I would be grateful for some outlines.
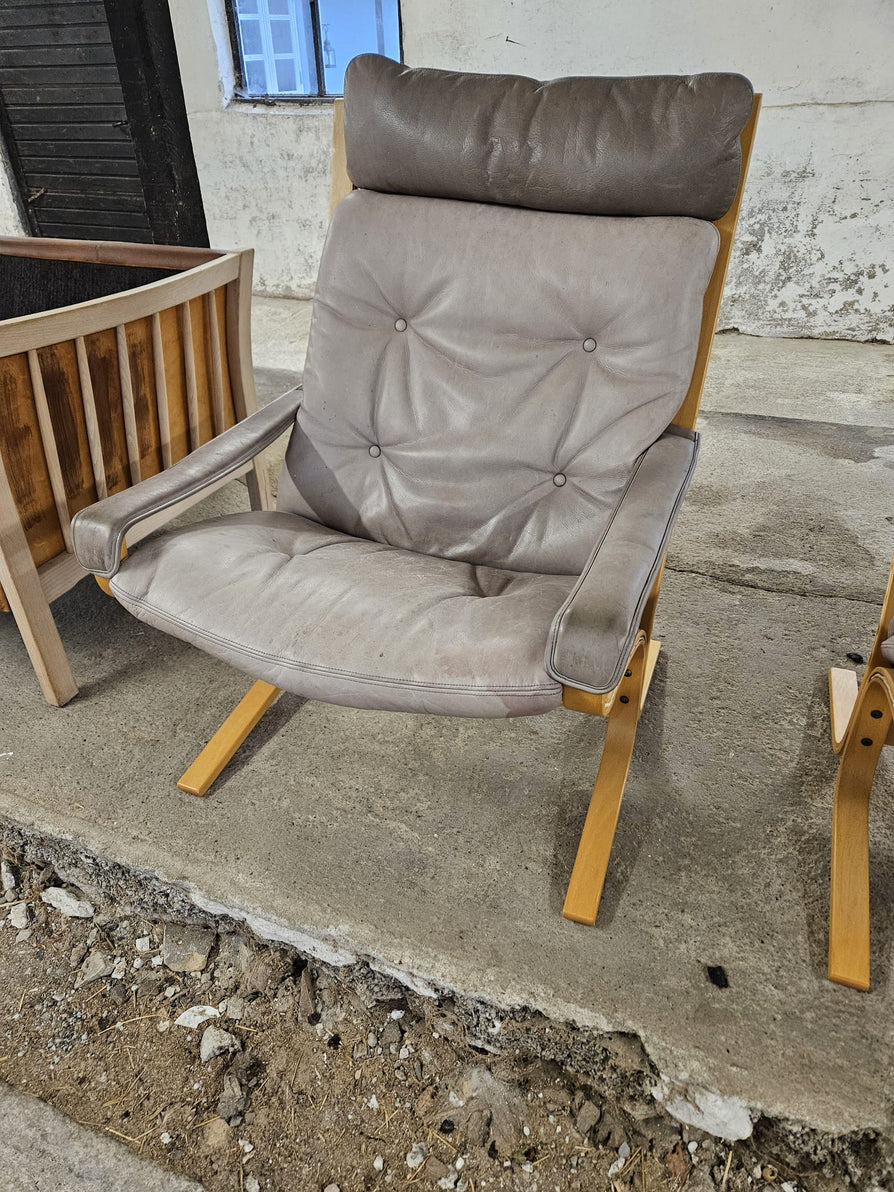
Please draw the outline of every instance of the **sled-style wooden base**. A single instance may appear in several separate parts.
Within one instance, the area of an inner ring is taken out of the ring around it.
[[[855,672],[841,668],[832,668],[829,672],[829,687],[831,734],[834,753],[838,754],[842,752],[859,690],[858,678]]]
[[[881,651],[894,618],[894,563],[892,566],[874,641],[861,683],[853,672],[838,667],[829,671],[830,712],[832,746],[842,756],[834,795],[831,863],[828,974],[832,981],[865,991],[870,988],[870,917],[868,820],[872,786],[882,746],[894,744],[894,668]]]
[[[260,720],[282,692],[279,688],[259,680],[250,689],[177,783],[178,788],[186,793],[202,796],[206,794],[214,782]]]
[[[645,633],[639,632],[621,683],[614,691],[603,696],[594,696],[565,687],[563,691],[563,704],[567,707],[592,714],[608,716],[608,726],[602,757],[563,906],[563,915],[570,920],[592,926],[596,920],[634,746],[638,720],[646,697],[660,649],[660,642],[646,639]]]
[[[621,682],[613,692],[600,696],[567,687],[563,688],[564,706],[591,714],[608,716],[608,728],[603,753],[562,912],[565,917],[585,925],[595,923],[636,736],[637,725],[659,655],[660,642],[648,639],[640,630]],[[179,790],[198,796],[204,796],[265,713],[281,693],[279,688],[257,680],[177,783]]]
[[[844,731],[844,738],[837,749],[842,755],[834,798],[832,838],[828,975],[832,981],[862,990],[870,988],[870,924],[868,819],[871,790],[879,756],[894,721],[894,678],[889,668],[880,668],[868,673],[855,696],[850,720]],[[830,675],[830,689],[835,693],[834,670]],[[833,711],[833,746],[836,734]]]

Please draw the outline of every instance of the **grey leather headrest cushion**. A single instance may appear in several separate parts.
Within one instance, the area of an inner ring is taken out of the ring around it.
[[[731,206],[741,170],[739,137],[752,109],[753,91],[748,79],[736,74],[615,78],[575,77],[542,82],[519,76],[474,74],[406,67],[378,55],[366,54],[352,59],[345,76],[345,127],[348,174],[357,187],[385,192],[486,202],[544,210],[601,215],[683,215],[715,220]]]

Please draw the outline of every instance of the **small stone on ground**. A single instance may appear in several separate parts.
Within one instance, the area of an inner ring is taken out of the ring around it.
[[[41,898],[43,902],[53,907],[66,917],[77,918],[91,918],[94,913],[94,907],[88,900],[78,897],[76,893],[63,887],[51,887],[41,892]]]
[[[164,932],[163,957],[165,966],[175,972],[190,973],[199,972],[205,969],[216,934],[208,929],[191,926],[166,924]]]
[[[230,1033],[213,1026],[208,1026],[203,1033],[200,1048],[200,1059],[204,1063],[226,1052],[238,1050],[240,1046],[239,1041]]]

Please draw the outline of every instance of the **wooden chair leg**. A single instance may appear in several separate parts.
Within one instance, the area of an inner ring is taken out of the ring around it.
[[[870,928],[868,823],[871,789],[879,756],[894,717],[894,681],[880,672],[875,672],[863,686],[853,711],[851,727],[844,745],[834,797],[832,840],[828,974],[832,981],[862,990],[870,987]]]
[[[26,597],[11,581],[11,575],[4,573],[0,563],[0,583],[5,593],[45,700],[51,706],[62,707],[78,694],[79,689],[75,680],[48,602],[39,583],[28,585],[29,591]]]
[[[205,795],[230,760],[269,708],[281,693],[280,689],[263,681],[257,680],[176,784],[181,791],[199,796]]]
[[[21,635],[46,702],[55,706],[63,706],[79,692],[24,533],[3,466],[0,459],[0,582]]]
[[[652,671],[658,652],[642,635],[631,657],[626,674],[619,685],[608,716],[608,727],[601,761],[563,906],[563,916],[580,924],[595,924],[633,750],[639,715],[644,697],[646,674],[650,659]]]

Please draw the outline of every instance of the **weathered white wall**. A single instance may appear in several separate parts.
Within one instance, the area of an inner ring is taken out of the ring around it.
[[[406,60],[457,69],[512,71],[546,78],[564,74],[687,73],[708,70],[735,70],[747,75],[764,95],[764,106],[722,323],[749,333],[891,339],[894,334],[894,215],[894,70],[894,4],[889,0],[750,0],[692,0],[685,5],[659,0],[574,0],[556,5],[525,0],[403,0]]]
[[[332,105],[267,105],[233,101],[234,82],[231,50],[223,0],[169,0],[185,97],[211,242],[216,247],[255,248],[255,289],[269,295],[308,297],[312,292],[328,215],[329,157],[332,126]]]
[[[19,207],[15,185],[2,140],[0,140],[0,235],[9,236],[18,236],[27,234]]]
[[[891,339],[894,335],[892,269],[894,177],[894,71],[894,4],[889,0],[750,0],[691,0],[686,6],[661,0],[571,0],[547,4],[539,0],[402,0],[405,58],[410,64],[555,77],[564,74],[682,73],[716,69],[742,71],[764,94],[764,108],[722,325],[757,334]],[[170,0],[195,148],[212,241],[223,246],[256,246],[256,286],[262,293],[307,296],[311,291],[326,225],[331,111],[324,106],[254,105],[232,101],[233,79],[222,0]]]

